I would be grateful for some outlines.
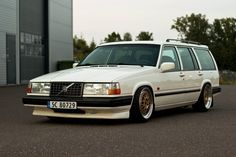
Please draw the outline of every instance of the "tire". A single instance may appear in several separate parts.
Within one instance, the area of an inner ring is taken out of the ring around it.
[[[151,88],[145,87],[140,87],[136,92],[133,101],[132,106],[130,112],[130,119],[136,122],[144,122],[148,121],[151,117],[154,110],[154,102],[153,95],[150,89]]]
[[[213,105],[213,99],[212,88],[210,84],[206,84],[206,86],[205,84],[202,90],[199,98],[196,104],[193,105],[193,109],[197,111],[203,112],[207,112]]]

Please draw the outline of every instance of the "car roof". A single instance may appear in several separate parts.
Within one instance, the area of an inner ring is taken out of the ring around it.
[[[208,50],[208,46],[199,44],[189,43],[182,42],[176,41],[167,42],[151,41],[118,41],[120,42],[115,42],[103,43],[98,46],[102,46],[117,45],[132,44],[149,44],[154,45],[152,44],[157,45],[168,45],[181,46],[192,47],[207,48]]]

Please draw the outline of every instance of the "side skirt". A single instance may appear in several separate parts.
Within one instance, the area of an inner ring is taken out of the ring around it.
[[[159,111],[157,110],[162,110],[174,108],[188,106],[195,104],[197,101],[188,101],[190,102],[186,102],[175,104],[170,104],[163,106],[155,106],[155,110],[156,110]]]

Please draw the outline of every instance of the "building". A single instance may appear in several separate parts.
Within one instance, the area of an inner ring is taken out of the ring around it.
[[[15,84],[24,84],[33,78],[49,72],[55,71],[56,69],[57,62],[61,60],[73,60],[73,30],[72,7],[72,0],[1,0],[0,3],[0,85]]]

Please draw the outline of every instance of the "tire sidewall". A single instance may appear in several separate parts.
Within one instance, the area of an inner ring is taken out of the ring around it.
[[[209,108],[207,108],[205,103],[204,100],[204,94],[205,90],[207,87],[208,85],[211,89],[212,91],[212,86],[209,84],[205,84],[202,89],[201,93],[198,100],[196,104],[193,105],[193,108],[197,111],[203,112],[207,112],[213,105],[213,95],[211,90],[211,103]]]
[[[139,88],[138,89],[135,93],[132,105],[130,111],[130,117],[131,119],[136,121],[139,122],[145,122],[149,120],[151,118],[154,111],[155,110],[154,99],[152,91],[149,87],[145,86]],[[146,117],[143,116],[140,110],[139,104],[139,100],[141,93],[144,90],[148,90],[149,93],[153,103],[150,109],[152,110],[150,114],[150,116]]]

